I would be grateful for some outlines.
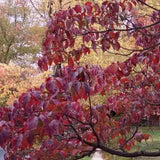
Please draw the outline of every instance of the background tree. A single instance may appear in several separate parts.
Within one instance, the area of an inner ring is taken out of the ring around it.
[[[86,2],[83,6],[77,5],[74,7],[54,13],[48,25],[46,36],[43,46],[43,56],[38,63],[41,69],[46,70],[53,62],[57,65],[61,64],[62,67],[58,70],[57,74],[47,78],[45,82],[38,88],[30,89],[21,95],[17,101],[15,101],[12,107],[5,108],[1,108],[0,139],[1,146],[6,149],[5,159],[46,159],[51,159],[55,160],[60,159],[79,159],[92,154],[98,148],[104,151],[112,154],[126,157],[149,156],[160,156],[159,148],[153,151],[148,150],[144,151],[129,150],[143,140],[147,141],[150,137],[150,135],[140,132],[139,127],[143,118],[148,117],[155,113],[159,112],[160,79],[159,75],[160,59],[159,49],[160,19],[160,14],[158,9],[150,5],[144,0],[129,0],[116,1],[106,1],[99,3]],[[104,68],[92,65],[81,65],[80,60],[83,55],[90,54],[94,51],[98,54],[99,50],[112,54],[126,56],[126,60],[115,62]],[[150,15],[146,15],[147,22],[141,20],[141,12],[138,11],[138,6],[146,7],[151,10]],[[104,95],[107,94],[106,101],[99,104],[93,104],[92,99],[98,94]],[[124,47],[121,42],[122,38],[132,40],[134,46]],[[85,105],[81,100],[89,102]]]
[[[22,56],[23,55],[27,54],[34,55],[41,51],[42,37],[43,37],[45,28],[41,25],[37,26],[36,27],[31,19],[31,9],[28,4],[26,0],[21,1],[13,0],[8,0],[0,4],[0,13],[1,11],[0,20],[0,62],[8,64],[10,60],[15,59]]]
[[[32,68],[32,69],[27,67],[23,68],[19,66],[13,65],[0,64],[0,107],[12,105],[15,100],[24,92],[30,87],[32,88],[40,86],[40,84],[46,79],[44,78],[48,77],[50,73],[51,75],[51,71],[43,72],[41,72],[37,69]]]

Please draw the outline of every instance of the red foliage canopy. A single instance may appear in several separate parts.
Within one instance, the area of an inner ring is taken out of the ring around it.
[[[66,10],[62,10],[54,14],[49,23],[46,33],[46,38],[43,44],[43,57],[38,63],[42,70],[46,70],[54,62],[57,66],[65,62],[69,66],[62,66],[58,71],[56,76],[47,78],[40,88],[30,89],[21,95],[18,100],[10,108],[0,108],[0,145],[6,150],[5,159],[27,160],[32,159],[36,160],[79,159],[85,156],[92,154],[97,147],[106,152],[117,155],[126,157],[147,156],[160,156],[160,151],[154,152],[137,151],[135,152],[128,152],[135,143],[148,139],[150,135],[144,134],[139,132],[138,128],[144,116],[149,116],[154,112],[158,112],[160,105],[160,32],[160,11],[146,4],[145,0],[123,0],[123,2],[114,1],[104,1],[101,5],[89,2],[83,6],[77,5],[73,8],[69,8]],[[128,49],[130,52],[130,57],[123,62],[112,63],[111,65],[104,69],[98,66],[80,66],[78,62],[82,55],[90,54],[91,49],[97,52],[97,45],[104,52],[112,47],[117,53],[122,47],[119,42],[121,37],[124,33],[135,39],[135,45],[142,49]],[[149,24],[145,25],[142,21],[138,21],[135,15],[134,8],[139,5],[146,6],[154,10],[149,19]],[[113,90],[113,95],[107,97],[105,104],[93,106],[90,97],[99,94],[103,95]],[[78,48],[75,47],[76,38],[82,36],[82,45]],[[88,107],[84,107],[80,102],[81,98],[89,102]],[[91,48],[86,44],[91,43]],[[98,24],[101,29],[97,29]]]

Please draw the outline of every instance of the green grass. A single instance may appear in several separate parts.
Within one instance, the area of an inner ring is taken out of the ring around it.
[[[142,127],[141,129],[143,133],[146,133],[151,135],[151,137],[145,142],[144,140],[143,142],[138,144],[137,147],[137,149],[142,150],[152,151],[156,151],[159,150],[160,146],[160,127]]]
[[[92,158],[88,157],[86,157],[82,159],[80,160],[90,160]]]
[[[137,143],[136,147],[132,148],[131,152],[132,151],[137,150],[155,151],[157,151],[160,147],[160,127],[141,127],[140,130],[144,133],[149,134],[151,137],[145,142],[146,141],[142,141],[142,143]],[[146,160],[146,159],[147,158],[140,157],[142,158],[129,158],[121,157],[113,155],[111,158],[111,160]],[[80,160],[91,160],[91,158],[90,157],[86,157],[82,159]],[[147,160],[150,160],[152,158],[148,158]],[[154,158],[153,158],[154,160],[156,159]],[[159,157],[158,159],[160,159]]]
[[[140,130],[144,133],[149,134],[151,137],[146,141],[142,141],[142,143],[137,143],[136,147],[132,148],[131,152],[132,151],[137,150],[155,151],[159,150],[157,149],[160,148],[160,127],[141,127]],[[115,160],[151,160],[152,158],[139,157],[137,158],[128,158],[116,156],[112,156],[112,158],[110,159]],[[157,158],[153,158],[154,160]],[[159,157],[158,159],[160,159]]]

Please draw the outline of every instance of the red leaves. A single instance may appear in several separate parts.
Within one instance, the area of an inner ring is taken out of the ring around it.
[[[120,43],[118,41],[118,37],[119,39],[120,32],[115,32],[111,31],[110,33],[109,31],[109,35],[110,37],[109,42],[112,46],[114,50],[118,51],[120,48]]]
[[[11,132],[6,128],[2,128],[1,126],[0,131],[0,143],[2,147],[4,144],[5,143],[8,141],[11,135]]]
[[[131,0],[131,1],[136,7],[137,3],[136,0]]]
[[[72,96],[75,102],[76,101],[79,99],[84,98],[86,101],[89,95],[90,90],[88,85],[86,83],[82,83],[78,82],[74,84],[73,83],[71,90]]]
[[[72,25],[73,25],[73,20],[72,19],[68,19],[67,21],[66,19],[66,26],[68,30],[70,30]],[[70,38],[69,36],[68,38]],[[68,36],[68,35],[67,34],[67,36]]]
[[[55,87],[56,89],[55,82],[51,77],[49,78],[47,78],[46,81],[46,89],[51,92],[54,93],[55,93],[56,90]]]
[[[98,3],[94,4],[95,14],[97,17],[100,13],[100,8],[98,4],[96,4]]]
[[[88,91],[90,90],[83,85],[78,92],[79,99],[80,98],[84,98],[86,101],[88,97]],[[82,88],[83,87],[85,88]]]
[[[42,69],[46,71],[48,70],[48,64],[47,59],[48,58],[44,57],[38,61],[38,66]]]
[[[110,91],[115,91],[120,88],[116,94],[112,94],[112,97],[108,96],[106,104],[100,107],[94,106],[93,117],[92,121],[95,125],[95,129],[101,139],[107,143],[107,138],[112,138],[116,140],[116,137],[125,136],[131,131],[122,127],[126,125],[136,124],[140,122],[142,117],[141,110],[142,99],[139,97],[144,95],[144,90],[140,88],[143,83],[143,74],[138,74],[131,76],[126,76],[124,75],[130,71],[130,67],[133,66],[131,59],[121,63],[113,63],[105,69],[96,66],[76,67],[69,66],[62,68],[63,77],[50,77],[46,79],[46,83],[41,87],[42,89],[31,90],[24,94],[19,98],[20,108],[19,104],[15,104],[15,107],[23,118],[19,118],[12,116],[12,120],[16,119],[16,126],[18,130],[14,129],[14,132],[21,132],[14,138],[13,143],[15,147],[15,150],[25,148],[26,145],[28,148],[33,147],[37,134],[42,141],[46,138],[51,139],[58,140],[56,147],[51,149],[52,152],[57,151],[57,147],[61,146],[65,151],[65,146],[64,149],[60,143],[66,143],[65,139],[76,136],[75,134],[69,125],[73,124],[78,133],[81,134],[82,138],[91,142],[96,142],[96,138],[89,127],[83,126],[83,122],[88,122],[90,115],[89,110],[83,108],[80,104],[81,99],[88,100],[88,97],[93,95],[106,93],[106,87]],[[127,141],[123,138],[117,140],[117,142],[125,150],[130,150],[134,144],[132,141],[122,146]],[[140,142],[149,138],[147,134],[142,135],[136,135],[135,140]],[[125,88],[126,83],[128,85],[133,80],[135,80],[134,86],[141,83],[138,87],[129,88]],[[41,145],[42,151],[43,149],[49,150],[50,148],[48,143],[48,148]],[[157,79],[155,76],[153,83],[159,85]],[[75,150],[72,156],[78,154],[80,150]],[[117,112],[115,116],[111,115],[111,111]],[[6,141],[10,139],[8,137],[2,143],[6,144]],[[70,146],[73,150],[75,144],[70,144]],[[63,116],[68,114],[68,119]],[[83,50],[89,50],[83,46]],[[121,74],[117,80],[117,78],[120,72]],[[64,151],[64,156],[69,156],[65,153]],[[17,124],[17,120],[21,121]],[[64,136],[66,132],[68,136]],[[82,123],[78,122],[82,120]],[[135,113],[134,106],[136,110]]]
[[[149,139],[150,137],[150,135],[148,134],[143,134],[143,138],[145,141]]]
[[[86,42],[88,43],[91,39],[91,37],[88,33],[87,35],[84,35],[83,38],[83,43]]]
[[[128,2],[127,7],[128,11],[131,11],[132,9],[132,3],[130,2]]]
[[[70,56],[69,55],[68,62],[68,66],[71,68],[73,68],[74,64],[73,58]]]
[[[13,145],[15,149],[19,148],[22,143],[23,139],[23,135],[21,134],[17,135],[14,136]]]
[[[38,117],[35,116],[35,117],[28,119],[27,123],[26,123],[28,130],[32,130],[30,131],[35,130],[37,129],[38,121]]]
[[[133,141],[130,141],[126,143],[126,140],[124,139],[119,139],[119,142],[120,146],[123,146],[123,149],[128,149],[126,150],[130,151],[131,147],[135,145]]]
[[[119,143],[120,145],[124,144],[125,140],[126,139],[119,139]]]
[[[81,11],[81,6],[80,5],[76,5],[75,8],[74,8],[77,13],[80,13]]]
[[[46,70],[48,69],[48,65],[51,65],[53,61],[56,65],[59,63],[68,61],[69,66],[73,68],[73,61],[79,61],[81,55],[90,52],[82,49],[81,52],[78,52],[78,57],[76,54],[72,56],[72,60],[69,53],[73,51],[67,51],[74,47],[76,43],[77,35],[83,35],[83,43],[88,42],[86,43],[92,42],[92,48],[96,53],[97,45],[101,44],[102,51],[106,51],[112,46],[117,52],[120,48],[120,44],[118,42],[120,32],[113,31],[109,31],[109,33],[99,33],[95,28],[94,24],[97,23],[107,28],[113,26],[112,22],[106,19],[106,15],[112,18],[111,19],[115,20],[116,24],[118,25],[117,13],[119,8],[117,3],[112,3],[105,1],[102,5],[102,9],[98,4],[94,4],[90,2],[86,2],[84,6],[76,5],[74,8],[70,8],[67,10],[60,11],[54,14],[54,17],[49,25],[48,29],[46,33],[46,37],[45,41],[43,45],[44,56],[38,63],[41,69]],[[110,11],[115,14],[112,15],[108,13],[107,15],[103,14],[105,11],[105,9]],[[88,33],[84,33],[87,31],[88,29]],[[87,30],[84,28],[88,28]]]
[[[159,81],[156,85],[157,88],[160,89],[160,83]]]
[[[59,154],[60,152],[60,154],[63,158],[64,159],[68,156],[67,152],[66,152],[62,150],[60,150]]]
[[[119,42],[116,42],[112,44],[113,49],[117,51],[120,49],[120,45]]]
[[[81,150],[79,149],[73,149],[72,152],[72,156],[75,156],[81,152]]]
[[[154,65],[158,65],[160,62],[160,56],[155,54],[152,54],[149,56],[150,62],[151,63]]]
[[[19,102],[25,107],[29,107],[31,98],[31,96],[29,92],[25,93],[23,93],[19,98]]]
[[[104,52],[108,50],[110,47],[110,43],[108,39],[105,38],[101,40],[102,49]]]
[[[11,157],[10,152],[15,151],[15,155],[19,156],[19,153],[27,148],[27,156],[33,156],[33,159],[56,159],[74,159],[76,155],[82,155],[93,148],[99,141],[112,147],[111,139],[114,139],[115,145],[121,149],[129,151],[136,141],[149,140],[149,135],[138,132],[133,139],[132,134],[133,125],[139,125],[143,116],[150,116],[152,112],[157,113],[157,104],[159,104],[159,91],[160,87],[159,66],[160,61],[159,46],[155,46],[155,42],[159,42],[159,23],[155,26],[149,27],[139,32],[138,26],[143,26],[142,23],[133,22],[132,27],[137,26],[135,30],[130,29],[130,24],[120,29],[120,22],[126,23],[124,17],[119,18],[121,13],[130,14],[137,2],[134,0],[129,1],[125,0],[122,1],[104,1],[101,6],[88,2],[83,6],[77,5],[73,8],[66,10],[62,10],[54,14],[46,33],[46,39],[43,45],[44,56],[37,62],[41,69],[47,70],[49,65],[53,62],[57,65],[62,63],[61,74],[48,77],[40,88],[29,90],[21,95],[18,102],[15,102],[13,106],[4,109],[0,109],[1,124],[0,129],[0,141],[1,145],[6,147]],[[98,66],[89,66],[81,67],[79,61],[82,55],[89,54],[91,50],[98,53],[97,46],[105,52],[111,49],[121,52],[119,38],[127,34],[135,38],[137,47],[136,49],[131,51],[130,56],[123,62],[113,62],[104,69]],[[77,44],[77,40],[82,40],[82,44]],[[159,17],[158,13],[152,17]],[[124,33],[126,27],[129,32]],[[35,147],[37,140],[39,146]],[[77,38],[83,35],[83,39]],[[97,30],[98,26],[102,30]],[[122,30],[124,34],[120,36]],[[67,62],[67,66],[62,65]],[[156,107],[156,112],[152,109]],[[151,44],[155,47],[150,48]],[[133,140],[128,141],[129,137]],[[91,143],[83,143],[87,141]],[[141,46],[141,49],[137,48]]]
[[[85,5],[86,11],[87,9],[87,13],[89,16],[92,12],[93,6],[92,8],[92,3],[90,2],[86,2]]]
[[[86,132],[83,134],[83,139],[84,139],[89,142],[95,142],[96,140],[96,138],[92,133]]]
[[[132,65],[136,66],[136,65],[138,61],[136,55],[135,55],[131,57],[131,61]]]
[[[118,65],[115,63],[113,63],[105,69],[105,73],[110,75],[111,74],[116,74],[116,73],[118,70]]]
[[[63,58],[61,53],[56,53],[56,51],[53,55],[53,61],[55,64],[56,65],[57,65],[62,62],[63,62]]]
[[[24,139],[22,143],[25,143],[23,145],[25,144],[25,148],[26,147],[29,147],[30,148],[33,144],[35,136],[34,132],[32,131],[26,130],[24,134],[25,139]],[[23,147],[24,147],[24,146],[23,146]]]
[[[146,1],[147,0],[141,0],[137,2],[141,3],[143,5]],[[143,2],[144,2],[144,3],[143,4]]]
[[[41,93],[42,92],[38,91],[34,90],[36,91],[31,91],[31,94],[32,98],[33,98],[38,101],[41,97]]]
[[[46,127],[46,130],[50,138],[53,136],[51,135],[57,134],[55,135],[59,134],[59,121],[53,119]]]
[[[121,77],[121,83],[126,84],[124,83],[128,83],[128,78],[127,77],[123,77],[122,79]]]
[[[111,18],[118,25],[117,14],[119,10],[118,4],[104,1],[101,8],[98,4],[94,4],[90,2],[86,2],[84,6],[77,5],[73,8],[70,8],[67,10],[60,11],[54,14],[54,17],[51,22],[46,33],[46,39],[43,45],[44,52],[44,56],[38,63],[41,69],[47,70],[49,65],[53,62],[57,65],[59,63],[64,62],[68,62],[69,66],[73,68],[73,61],[79,61],[82,54],[90,53],[86,51],[83,48],[80,52],[76,52],[79,54],[72,55],[72,58],[70,58],[70,52],[74,51],[67,51],[74,47],[76,43],[77,35],[83,35],[83,43],[87,42],[87,43],[91,42],[92,48],[96,53],[97,47],[100,44],[103,51],[107,51],[111,45],[115,51],[120,49],[120,45],[118,41],[119,36],[120,32],[113,31],[109,31],[109,34],[104,32],[105,33],[99,33],[95,28],[94,24],[97,23],[107,28],[112,28],[113,24],[109,19]],[[107,13],[107,15],[103,14],[106,8],[106,11],[111,10],[113,14]],[[110,18],[107,20],[106,16]],[[87,30],[84,28],[88,28]],[[88,33],[86,32],[88,29]]]
[[[82,53],[87,54],[91,53],[90,52],[90,49],[88,47],[82,46]]]
[[[109,34],[110,38],[114,40],[117,40],[119,38],[120,32],[116,32],[110,31]]]

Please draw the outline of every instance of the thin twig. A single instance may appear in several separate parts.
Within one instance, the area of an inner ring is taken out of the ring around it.
[[[141,26],[137,26],[126,29],[116,28],[118,29],[114,28],[113,29],[109,28],[105,30],[99,31],[89,31],[79,34],[80,35],[86,35],[92,33],[104,33],[108,32],[115,31],[123,32],[136,30],[140,30],[144,29],[149,28],[160,23],[160,20],[158,20],[158,21],[149,25]]]
[[[138,126],[136,126],[136,128],[132,136],[128,139],[121,145],[120,144],[120,149],[122,149],[123,151],[123,147],[130,141],[134,138],[138,130]]]
[[[34,4],[32,0],[30,0],[31,3],[33,7],[42,18],[44,18],[44,16],[42,15]]]
[[[155,8],[152,6],[148,4],[141,0],[136,0],[141,3],[154,10],[159,11],[159,9]]]
[[[70,115],[66,114],[64,114],[65,116],[75,120],[76,121],[84,125],[89,125],[89,123],[83,122],[76,118]]]

